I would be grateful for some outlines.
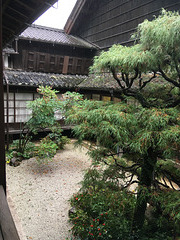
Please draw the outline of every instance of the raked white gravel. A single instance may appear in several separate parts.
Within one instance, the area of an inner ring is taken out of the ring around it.
[[[73,144],[67,144],[64,150],[60,150],[53,159],[53,161],[43,165],[38,165],[35,159],[24,160],[18,167],[7,166],[7,179],[8,199],[10,207],[18,229],[21,240],[63,240],[71,236],[69,230],[72,228],[68,222],[68,212],[70,208],[70,205],[68,201],[74,193],[78,191],[80,187],[79,183],[83,180],[84,171],[90,166],[91,162],[87,154],[87,149],[83,147],[81,148],[74,148]]]

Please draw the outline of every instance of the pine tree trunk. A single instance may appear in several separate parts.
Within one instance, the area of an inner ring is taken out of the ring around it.
[[[137,199],[134,213],[132,225],[132,230],[135,234],[136,233],[142,229],[144,223],[145,217],[145,212],[147,207],[148,197],[153,178],[154,170],[157,160],[156,154],[155,154],[151,148],[149,150],[148,148],[147,154],[144,158],[144,162],[141,171],[141,176],[138,193],[137,194]]]

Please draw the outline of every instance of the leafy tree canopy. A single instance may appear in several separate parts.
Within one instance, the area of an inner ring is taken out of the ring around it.
[[[56,94],[58,91],[50,89],[52,88],[47,86],[46,87],[42,86],[40,86],[37,90],[41,97],[36,99],[33,101],[28,103],[27,107],[32,110],[31,118],[26,122],[25,127],[30,129],[30,130],[35,132],[39,129],[43,129],[47,127],[52,127],[55,123],[56,122],[55,113],[59,108],[60,110],[60,101],[57,96]]]
[[[179,32],[180,26],[180,17],[179,13],[168,12],[163,9],[161,15],[152,21],[145,20],[142,24],[139,25],[136,32],[132,37],[135,41],[136,44],[130,47],[119,45],[112,46],[107,52],[103,52],[98,56],[95,57],[93,67],[92,65],[91,71],[96,73],[103,72],[111,72],[118,84],[122,93],[127,96],[131,96],[138,100],[143,107],[174,107],[180,104],[180,36]],[[157,102],[149,102],[143,91],[147,85],[155,79],[156,79],[160,76],[159,82],[162,84],[168,84],[170,88],[166,91],[167,96],[166,100],[159,106]]]
[[[97,147],[90,152],[94,160],[98,162],[104,161],[107,156],[115,156],[113,161],[117,161],[119,152],[121,148],[123,166],[128,158],[127,166],[132,166],[134,163],[143,164],[143,156],[146,156],[149,149],[157,155],[159,159],[166,159],[166,162],[160,165],[167,165],[167,161],[172,162],[172,159],[178,155],[178,146],[180,146],[180,130],[179,126],[180,122],[180,114],[178,110],[174,109],[161,109],[154,108],[146,110],[140,106],[138,108],[134,106],[121,103],[117,104],[91,101],[85,100],[71,109],[68,113],[67,121],[75,124],[74,131],[80,143],[83,139],[88,139],[97,142]],[[175,181],[180,187],[180,171],[179,176]]]
[[[180,143],[180,117],[179,113],[180,95],[180,17],[179,13],[174,13],[163,10],[160,16],[151,21],[146,20],[138,26],[137,30],[133,37],[136,41],[134,46],[128,47],[120,45],[114,45],[107,52],[103,52],[94,59],[94,63],[91,69],[94,73],[105,72],[110,72],[118,83],[121,95],[135,98],[140,104],[137,106],[128,105],[126,101],[117,104],[87,101],[81,101],[77,104],[72,105],[67,114],[67,118],[69,122],[76,124],[74,128],[76,136],[80,142],[84,139],[88,139],[96,142],[96,146],[90,146],[90,153],[95,162],[103,162],[107,165],[114,164],[116,171],[123,180],[120,187],[125,188],[136,182],[138,186],[136,204],[132,223],[132,232],[134,233],[141,229],[144,223],[147,205],[154,191],[156,195],[164,189],[168,188],[175,189],[174,184],[180,188],[180,173],[179,169],[176,165],[176,159],[179,155]],[[159,202],[155,208],[160,208],[162,213],[163,207]],[[174,207],[180,206],[178,202],[173,202]],[[114,170],[112,172],[112,178],[116,175]],[[178,227],[180,219],[177,215]],[[154,84],[155,80],[159,82]]]

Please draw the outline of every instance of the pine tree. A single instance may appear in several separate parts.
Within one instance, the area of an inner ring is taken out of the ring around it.
[[[103,72],[108,72],[112,74],[120,89],[120,94],[126,97],[130,97],[136,99],[139,103],[138,107],[130,104],[125,101],[118,104],[88,101],[86,100],[74,105],[67,113],[69,122],[76,124],[74,131],[79,141],[87,139],[97,143],[96,148],[90,149],[90,153],[95,162],[103,162],[110,165],[109,160],[110,159],[124,178],[121,188],[126,188],[136,182],[138,186],[136,206],[134,212],[134,217],[132,221],[132,232],[136,233],[143,227],[145,216],[145,211],[154,191],[159,192],[167,188],[176,191],[180,186],[180,170],[176,165],[176,160],[179,156],[180,144],[180,110],[179,106],[180,102],[180,15],[177,13],[168,12],[163,9],[161,15],[152,21],[146,20],[138,26],[137,31],[133,36],[135,41],[135,45],[128,47],[117,45],[112,46],[107,52],[103,52],[94,59],[94,63],[91,69],[94,73],[99,74]],[[180,215],[176,220],[180,223]]]

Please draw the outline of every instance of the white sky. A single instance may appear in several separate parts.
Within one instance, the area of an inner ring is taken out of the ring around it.
[[[53,4],[54,8],[52,7],[50,8],[33,23],[35,24],[50,27],[54,28],[63,29],[66,22],[77,0],[58,0],[58,3]]]

